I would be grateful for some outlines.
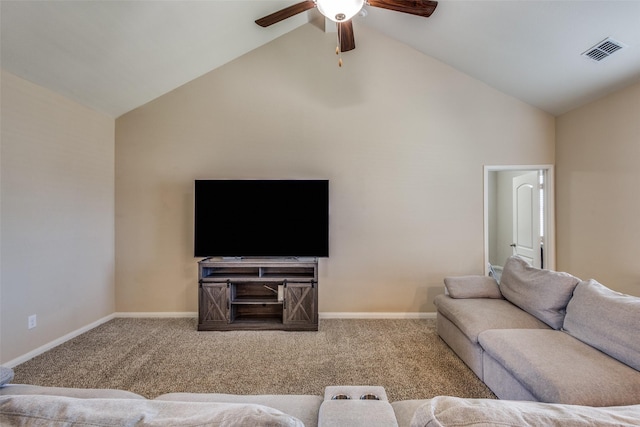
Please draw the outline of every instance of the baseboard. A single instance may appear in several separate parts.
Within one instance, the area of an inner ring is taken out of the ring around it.
[[[2,365],[7,367],[12,368],[33,358],[86,332],[114,318],[116,314],[112,314],[102,318],[83,327],[69,333],[29,352],[5,363]]]
[[[120,318],[198,318],[198,312],[116,312],[113,317]]]
[[[426,313],[420,312],[319,312],[319,319],[428,319],[436,317],[436,312],[430,312]],[[183,318],[187,317],[192,318],[198,318],[198,312],[116,312],[113,317],[120,318]]]
[[[355,312],[322,312],[318,314],[320,319],[432,319],[436,318],[436,312]]]

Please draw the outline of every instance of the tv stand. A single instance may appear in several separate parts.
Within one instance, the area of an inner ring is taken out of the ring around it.
[[[199,261],[199,312],[198,331],[223,330],[318,330],[318,312],[317,307],[318,285],[318,258],[238,259],[209,258]]]

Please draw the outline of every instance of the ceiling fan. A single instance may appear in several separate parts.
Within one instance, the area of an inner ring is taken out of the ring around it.
[[[267,27],[297,14],[317,7],[320,13],[337,24],[338,40],[338,47],[336,53],[349,51],[355,49],[355,41],[351,19],[358,14],[365,4],[373,7],[377,7],[424,17],[430,17],[439,2],[432,0],[305,0],[263,17],[255,21],[260,26]]]

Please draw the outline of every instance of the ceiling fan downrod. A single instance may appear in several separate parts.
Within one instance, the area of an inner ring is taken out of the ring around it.
[[[340,45],[341,47],[341,26],[337,24],[337,38],[336,55],[338,55],[338,66],[342,68],[343,60],[342,62],[341,50]]]

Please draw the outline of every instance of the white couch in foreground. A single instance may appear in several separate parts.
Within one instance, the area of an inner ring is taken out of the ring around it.
[[[388,402],[384,388],[377,386],[331,386],[326,388],[324,396],[310,395],[237,395],[206,393],[173,393],[162,395],[152,400],[128,391],[107,389],[84,389],[45,387],[9,383],[13,375],[10,369],[2,368],[0,372],[0,423],[3,427],[18,426],[50,427],[75,426],[109,427],[120,426],[175,427],[213,426],[326,427],[370,427],[503,426],[640,426],[640,405],[612,407],[595,407],[484,399],[465,399],[440,395],[431,399]]]

